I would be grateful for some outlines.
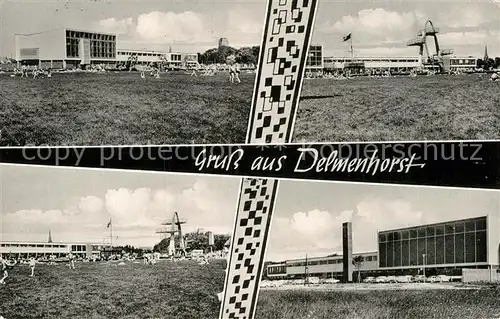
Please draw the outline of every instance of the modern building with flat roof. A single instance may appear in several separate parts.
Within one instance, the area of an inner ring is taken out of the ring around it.
[[[416,275],[424,272],[428,276],[444,274],[453,275],[461,275],[462,268],[485,269],[499,269],[500,261],[500,218],[492,214],[484,216],[432,224],[390,230],[378,231],[377,252],[361,253],[353,253],[353,259],[360,255],[362,260],[359,269],[362,277],[385,275]],[[309,276],[328,278],[342,278],[343,272],[343,256],[338,255],[331,256],[289,260],[276,263],[269,263],[266,268],[266,276],[270,279],[287,279],[302,278]],[[353,267],[355,273],[359,270]]]
[[[15,45],[16,59],[20,65],[37,65],[42,68],[50,68],[69,69],[78,67],[79,65],[102,64],[114,64],[116,60],[116,35],[104,33],[70,29],[59,29],[31,34],[15,34]]]
[[[499,245],[498,220],[488,216],[474,218],[413,227],[379,232],[378,236],[379,270],[398,270],[427,268],[436,270],[446,268],[499,268]]]
[[[116,63],[126,63],[131,57],[135,56],[137,59],[137,63],[142,64],[165,62],[169,65],[173,67],[183,67],[190,68],[199,66],[197,53],[164,52],[160,51],[139,50],[123,49],[117,49]]]
[[[93,64],[103,64],[113,66],[119,63],[126,63],[130,57],[135,56],[139,64],[146,64],[160,62],[163,58],[170,66],[191,68],[198,66],[198,53],[167,52],[121,49],[117,49],[117,38],[116,34],[69,29],[58,29],[30,34],[15,34],[15,43],[16,59],[19,65],[35,65],[43,69],[53,68],[58,69],[70,69]]]
[[[99,255],[108,245],[92,243],[59,243],[51,242],[53,243],[33,242],[20,242],[0,241],[0,255],[5,258],[22,259],[27,259],[31,257],[40,258],[52,256],[60,257],[64,257],[71,253],[77,257],[88,258],[94,255]]]
[[[419,57],[354,57],[353,59],[346,57],[324,57],[324,70],[327,72],[342,72],[350,68],[354,65],[358,69],[358,73],[364,73],[369,72],[373,73],[390,71],[393,72],[408,72],[414,70],[423,69],[427,68]],[[443,57],[443,67],[445,71],[457,72],[458,71],[472,71],[476,69],[478,59],[473,57],[445,56],[447,57]]]

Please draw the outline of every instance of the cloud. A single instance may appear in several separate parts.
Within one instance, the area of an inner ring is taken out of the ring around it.
[[[80,199],[80,201],[78,205],[78,209],[84,212],[94,213],[98,213],[101,212],[104,207],[104,203],[102,199],[98,197],[94,196],[88,196]]]
[[[427,223],[438,222],[432,215],[415,210],[410,202],[401,200],[385,200],[381,198],[368,198],[358,204],[355,211],[330,212],[319,210],[314,210],[307,212],[299,212],[292,214],[290,218],[276,217],[271,230],[268,259],[277,260],[288,258],[300,258],[306,254],[320,256],[335,253],[342,253],[342,223],[351,221],[353,225],[353,245],[355,252],[363,252],[376,251],[377,231]]]
[[[228,12],[228,29],[232,32],[236,32],[248,35],[258,35],[260,36],[263,30],[263,20],[261,16],[257,17],[253,15],[247,10],[243,7],[236,7]]]
[[[9,240],[45,240],[49,228],[53,235],[63,242],[68,240],[101,242],[103,238],[109,235],[106,225],[109,219],[113,219],[114,233],[122,244],[142,245],[147,244],[153,244],[159,241],[160,237],[155,233],[163,221],[170,219],[174,212],[179,212],[180,217],[188,221],[183,230],[187,232],[201,228],[218,233],[228,233],[232,232],[237,193],[236,189],[231,193],[232,188],[222,189],[218,186],[220,179],[197,180],[187,187],[178,189],[160,188],[156,189],[144,188],[131,189],[127,188],[108,189],[103,194],[96,196],[85,196],[71,201],[65,209],[50,209],[46,210],[34,209],[20,210],[2,215],[2,230],[0,239]]]
[[[130,227],[153,226],[156,224],[149,214],[149,210],[151,203],[151,190],[146,188],[142,188],[134,190],[130,190],[125,188],[121,188],[116,190],[108,190],[105,196],[105,205],[108,212],[112,217],[114,225],[121,227]]]
[[[439,41],[441,45],[449,46],[451,47],[459,45],[477,45],[486,44],[489,38],[490,39],[494,40],[495,36],[499,37],[499,33],[491,33],[484,31],[470,31],[466,32],[451,32],[443,33],[438,36]]]
[[[119,20],[114,19],[116,18],[111,18],[99,21],[99,25],[105,32],[114,33],[118,35],[125,35],[131,33],[135,26],[134,23],[133,18],[130,17],[125,19]]]
[[[500,20],[498,8],[483,5],[479,6],[476,4],[467,4],[469,5],[452,6],[438,15],[436,20],[442,27],[455,28],[471,28],[480,27],[491,24],[497,28]]]
[[[202,15],[194,12],[186,11],[181,13],[153,11],[149,13],[139,15],[137,19],[136,33],[143,39],[153,42],[162,42],[166,43],[179,42],[195,43],[204,42],[214,42],[204,23]]]
[[[353,33],[353,39],[363,40],[365,42],[369,40],[377,40],[396,41],[408,38],[415,34],[424,19],[422,13],[416,11],[412,12],[402,12],[388,11],[382,8],[376,8],[374,9],[365,9],[361,10],[355,15],[350,15],[344,16],[334,23],[328,22],[324,23],[319,29],[322,32]]]

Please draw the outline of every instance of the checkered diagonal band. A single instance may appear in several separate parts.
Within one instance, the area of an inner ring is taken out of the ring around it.
[[[246,143],[251,144],[278,143],[290,142],[298,104],[302,82],[317,4],[317,0],[268,0],[267,12],[251,112]],[[262,179],[242,179],[237,212],[232,239],[230,255],[225,282],[225,288],[221,308],[220,318],[254,319],[255,311],[267,243],[278,186],[278,180]]]

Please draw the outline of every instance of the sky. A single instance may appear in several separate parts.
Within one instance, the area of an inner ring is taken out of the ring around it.
[[[65,27],[116,33],[118,37],[118,47],[132,49],[169,50],[187,52],[201,52],[214,47],[220,37],[227,37],[231,46],[238,47],[260,44],[263,27],[266,2],[262,0],[175,0],[155,1],[125,0],[75,0],[71,1],[21,0],[0,0],[1,34],[0,56],[14,56],[14,33],[31,33]],[[491,56],[500,56],[500,0],[463,1],[433,0],[410,1],[396,0],[389,1],[375,0],[368,1],[350,0],[320,0],[312,42],[323,45],[325,55],[344,56],[349,55],[347,44],[342,42],[342,36],[352,33],[355,56],[417,56],[417,47],[406,47],[406,41],[415,36],[417,31],[423,28],[425,21],[429,19],[440,29],[439,40],[442,48],[454,50],[456,55],[483,57],[485,44]]]
[[[19,241],[25,240],[46,242],[50,229],[53,241],[68,242],[66,241],[101,243],[105,240],[109,242],[110,232],[106,227],[111,217],[113,225],[113,244],[120,245],[129,244],[140,247],[151,247],[160,241],[160,235],[155,233],[164,221],[171,219],[175,211],[188,222],[183,229],[187,232],[194,231],[200,228],[218,234],[230,234],[232,231],[238,193],[239,180],[234,178],[119,171],[0,165],[0,230],[0,240]]]
[[[377,231],[387,230],[433,223],[483,216],[500,213],[500,192],[479,190],[368,184],[282,181],[280,185],[278,198],[269,239],[266,260],[281,261],[288,259],[311,257],[320,257],[335,253],[342,254],[342,222],[353,222],[353,252],[377,252]]]
[[[102,243],[105,239],[109,242],[109,230],[106,226],[111,217],[113,222],[114,245],[130,244],[139,247],[151,247],[162,239],[156,232],[162,222],[170,218],[175,211],[188,222],[184,228],[186,232],[201,229],[219,234],[232,234],[240,181],[240,178],[198,175],[43,167],[0,164],[0,240],[46,242],[50,229],[53,241]],[[316,182],[312,181],[281,181],[270,234],[266,259],[277,261],[308,256],[321,256],[341,252],[341,223],[348,221],[353,222],[353,247],[355,252],[376,251],[377,230],[382,230],[498,213],[500,204],[500,192],[382,185]]]

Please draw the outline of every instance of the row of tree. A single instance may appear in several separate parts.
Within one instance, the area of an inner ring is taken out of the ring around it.
[[[184,239],[187,244],[188,250],[200,250],[207,251],[210,249],[209,242],[209,232],[193,232],[185,234]],[[228,235],[214,235],[214,240],[213,251],[219,251],[224,249],[224,245],[230,236]],[[168,249],[170,241],[169,238],[165,238],[155,245],[153,249],[154,252],[159,252],[163,253],[168,252]],[[176,238],[176,242],[179,243],[178,238]]]
[[[206,252],[210,251],[209,240],[209,232],[192,232],[184,235],[184,238],[187,243],[187,251],[196,250],[202,250]],[[152,250],[140,248],[135,247],[130,245],[122,246],[117,246],[113,247],[113,251],[119,251],[124,252],[128,254],[136,254],[141,257],[146,253],[153,252],[157,252],[164,253],[168,252],[169,242],[169,238],[165,238],[155,245]],[[214,244],[212,247],[212,251],[220,251],[224,249],[224,245],[230,237],[229,235],[225,235],[216,234],[214,237]],[[176,243],[178,243],[178,238],[176,238]]]
[[[203,53],[198,53],[198,62],[202,64],[225,64],[228,56],[233,55],[236,57],[236,62],[243,64],[251,64],[256,65],[258,61],[260,46],[244,47],[238,49],[228,46],[222,46],[218,48],[213,48],[208,50]]]

